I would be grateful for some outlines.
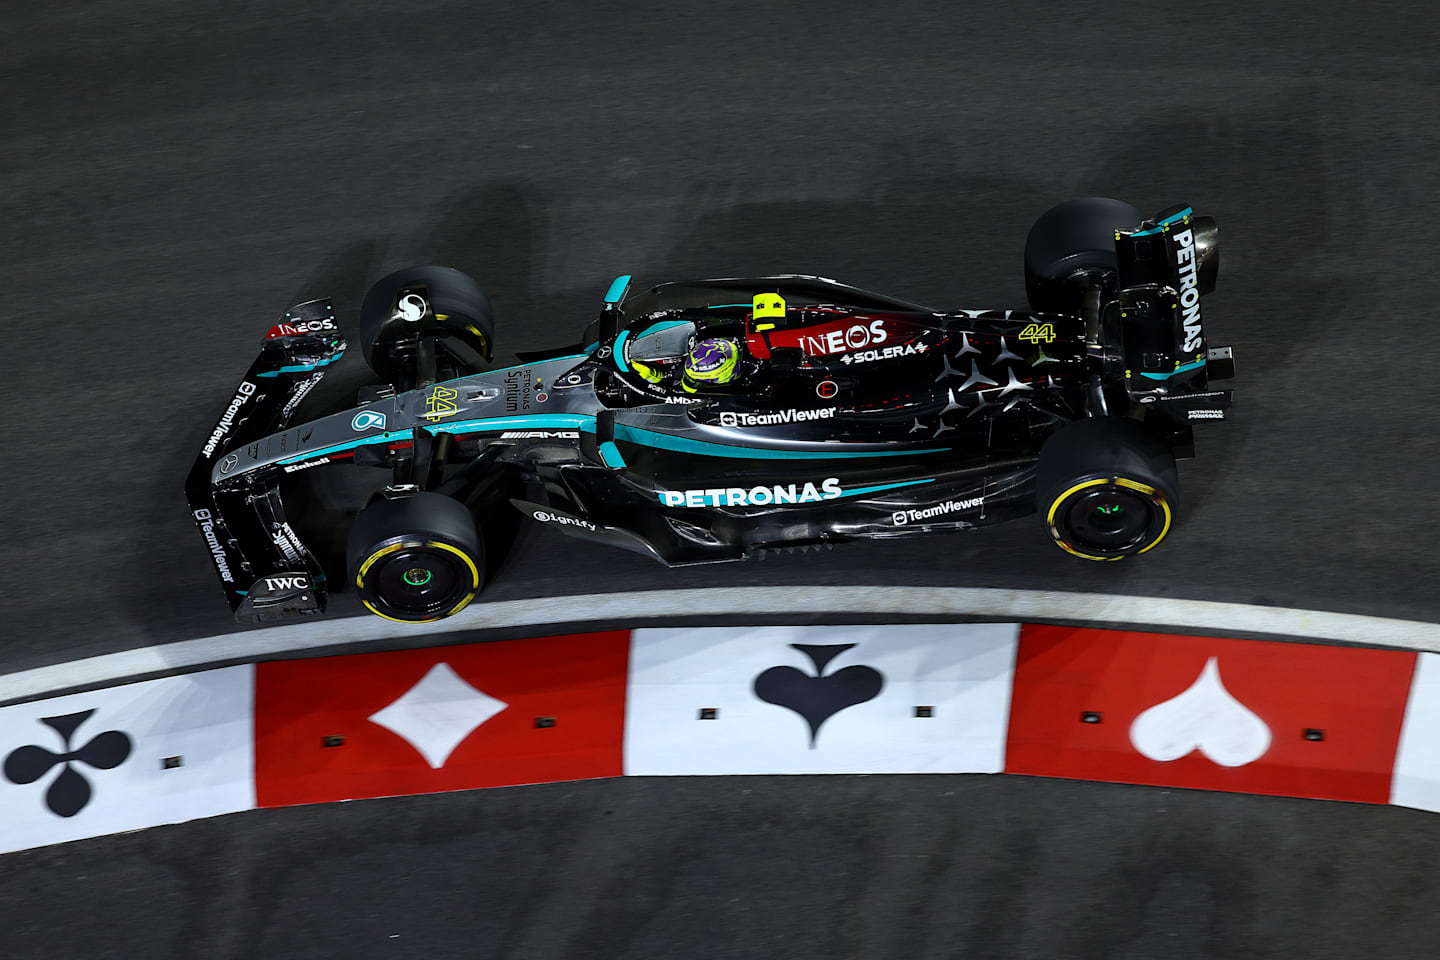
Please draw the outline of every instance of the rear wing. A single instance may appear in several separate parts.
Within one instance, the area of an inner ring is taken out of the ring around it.
[[[321,299],[295,305],[265,334],[259,353],[204,440],[200,452],[187,477],[185,491],[193,519],[204,540],[230,605],[240,622],[253,622],[322,611],[325,606],[324,576],[320,566],[285,520],[275,477],[263,475],[236,476],[234,484],[224,480],[239,461],[237,451],[285,428],[292,414],[346,348],[329,299]]]
[[[1215,289],[1219,265],[1218,229],[1213,218],[1196,216],[1190,204],[1176,204],[1134,228],[1115,231],[1118,297],[1104,307],[1101,320],[1110,342],[1123,343],[1126,385],[1133,399],[1169,410],[1176,420],[1224,419],[1230,392],[1208,390],[1209,381],[1235,375],[1230,347],[1211,348],[1207,342],[1201,300]]]

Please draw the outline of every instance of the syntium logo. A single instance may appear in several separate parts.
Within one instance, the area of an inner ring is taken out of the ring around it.
[[[1179,292],[1185,333],[1183,348],[1185,352],[1197,350],[1203,339],[1199,301],[1197,268],[1192,230],[1188,229],[1175,235],[1177,267],[1180,286]]]
[[[661,503],[668,507],[742,506],[780,504],[808,503],[837,498],[844,494],[839,479],[834,477],[823,480],[818,486],[814,483],[762,486],[748,488],[717,488],[657,491],[657,495]]]

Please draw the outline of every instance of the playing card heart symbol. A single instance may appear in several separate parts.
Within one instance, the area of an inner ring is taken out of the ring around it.
[[[790,644],[792,648],[801,651],[810,659],[816,670],[813,676],[791,666],[774,666],[756,676],[753,686],[755,695],[763,701],[792,710],[804,718],[810,728],[810,748],[814,750],[821,725],[828,719],[844,709],[874,699],[883,688],[884,678],[878,670],[868,666],[853,665],[824,676],[824,668],[836,657],[857,644],[826,645]]]
[[[1272,735],[1264,721],[1230,694],[1221,681],[1217,657],[1210,657],[1198,677],[1185,691],[1142,712],[1130,726],[1130,739],[1137,751],[1151,760],[1166,762],[1178,759],[1197,749],[1210,760],[1221,766],[1236,767],[1253,762],[1263,756],[1270,746]]]

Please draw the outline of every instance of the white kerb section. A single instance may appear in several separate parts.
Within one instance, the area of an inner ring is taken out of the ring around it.
[[[0,708],[0,852],[10,851],[244,810],[255,806],[253,770],[253,665],[244,665]]]
[[[940,624],[936,625],[731,627],[634,630],[626,715],[625,771],[626,775],[995,772],[1002,770],[1018,631],[1016,624]]]
[[[1440,654],[1424,653],[1418,656],[1403,723],[1399,746],[1392,774],[1391,803],[1440,813]]]

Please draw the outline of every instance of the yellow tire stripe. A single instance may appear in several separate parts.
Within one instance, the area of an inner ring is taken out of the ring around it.
[[[370,567],[379,559],[387,555],[398,551],[407,545],[403,542],[398,542],[381,549],[366,559],[357,573],[356,582],[356,587],[363,587],[363,580]]]
[[[388,620],[404,623],[427,622],[446,618],[459,612],[473,600],[480,585],[480,575],[477,567],[468,554],[449,544],[437,541],[400,541],[380,549],[365,560],[357,574],[356,587],[363,588],[365,575],[373,564],[379,559],[406,547],[422,547],[435,548],[447,551],[462,559],[471,573],[472,583],[470,591],[450,610],[442,614],[415,620],[407,620],[389,616],[379,611],[367,600],[362,599],[362,603],[374,614]]]
[[[1096,556],[1080,552],[1069,545],[1060,535],[1054,521],[1055,515],[1063,502],[1078,491],[1099,485],[1113,484],[1133,489],[1146,495],[1162,508],[1164,515],[1162,530],[1148,545],[1137,551],[1135,555],[1143,553],[1157,545],[1168,533],[1172,520],[1172,513],[1169,503],[1157,489],[1149,485],[1123,477],[1093,479],[1074,485],[1057,496],[1050,506],[1046,520],[1053,539],[1061,548],[1075,556],[1096,561],[1113,561],[1123,559],[1125,555],[1109,557]]]

